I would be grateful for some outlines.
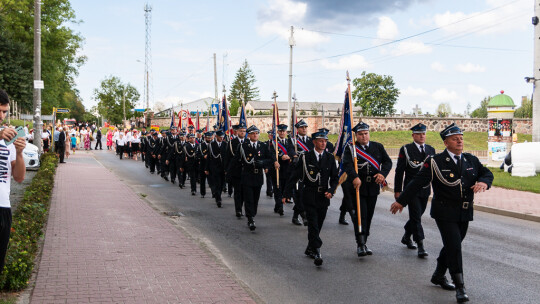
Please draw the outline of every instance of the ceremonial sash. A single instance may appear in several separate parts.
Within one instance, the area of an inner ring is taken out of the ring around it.
[[[278,146],[282,151],[284,154],[284,155],[288,155],[286,148],[279,142],[278,141]]]
[[[302,148],[303,151],[308,152],[309,152],[309,148],[303,143],[301,139],[298,139],[297,141],[298,145]]]
[[[355,146],[357,155],[358,155],[361,157],[373,166],[380,172],[381,172],[380,164],[378,163],[376,159],[371,156],[370,154],[363,150],[358,147],[360,146]],[[386,179],[381,185],[381,187],[387,186],[387,184]]]

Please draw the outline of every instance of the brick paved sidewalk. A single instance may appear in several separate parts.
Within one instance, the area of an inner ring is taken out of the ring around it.
[[[540,194],[523,191],[511,190],[497,187],[493,187],[489,190],[475,195],[475,204],[479,210],[502,214],[506,215],[510,215],[521,218],[528,219],[540,220]],[[390,183],[390,187],[393,188],[394,182],[394,175],[395,171],[393,168],[387,179]]]
[[[78,153],[69,157],[67,164],[59,164],[54,189],[42,256],[40,263],[35,287],[31,296],[31,303],[246,303],[254,303],[248,292],[223,269],[211,256],[138,197],[135,193],[87,153]]]

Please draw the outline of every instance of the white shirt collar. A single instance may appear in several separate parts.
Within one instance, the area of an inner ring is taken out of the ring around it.
[[[417,148],[421,153],[421,146],[424,146],[424,152],[425,150],[425,144],[421,145],[415,142],[414,143],[417,147]]]
[[[454,162],[456,165],[457,163],[457,161],[455,157],[453,156],[457,155],[451,152],[447,149],[446,151],[447,151],[451,158]],[[459,155],[460,159],[462,158],[462,155]]]

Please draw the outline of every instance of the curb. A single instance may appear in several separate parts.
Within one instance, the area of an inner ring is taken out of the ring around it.
[[[481,205],[475,204],[474,208],[477,212],[478,211],[495,214],[510,217],[531,221],[538,222],[540,223],[540,216],[538,216],[531,214],[526,214],[507,210],[494,208]]]

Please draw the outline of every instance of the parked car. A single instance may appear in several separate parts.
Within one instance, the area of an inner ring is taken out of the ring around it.
[[[40,164],[39,158],[38,147],[30,143],[27,143],[25,148],[23,151],[23,157],[27,171],[29,169],[38,169]]]

